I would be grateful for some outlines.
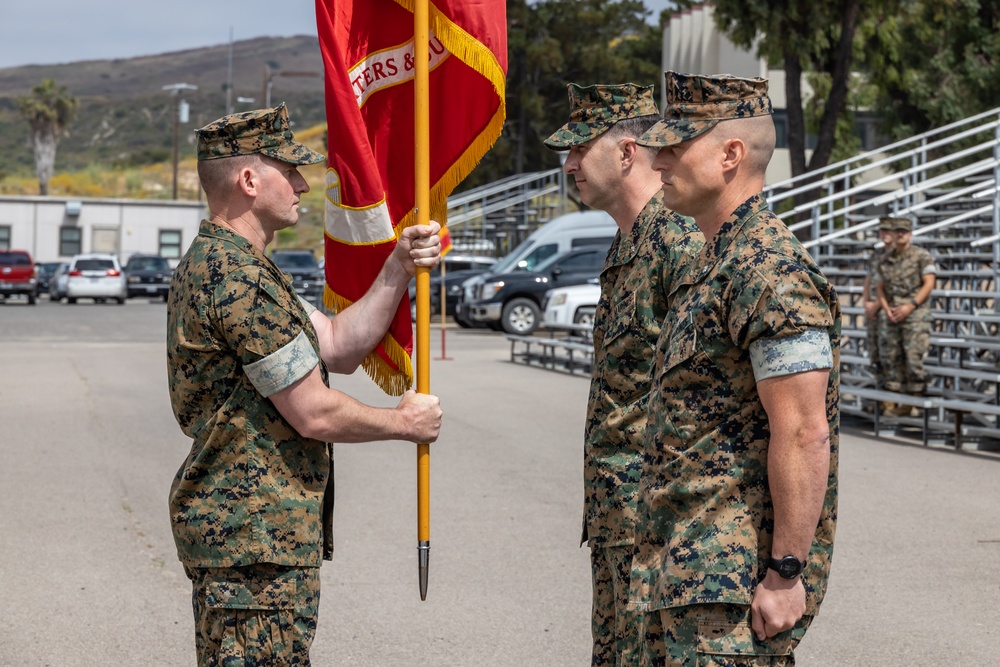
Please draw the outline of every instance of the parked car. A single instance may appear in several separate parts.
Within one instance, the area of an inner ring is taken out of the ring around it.
[[[37,289],[36,294],[40,295],[49,291],[49,282],[61,263],[59,262],[45,262],[35,264],[37,283]]]
[[[304,299],[319,309],[323,310],[323,297],[325,286],[325,276],[315,255],[311,250],[303,249],[276,249],[271,254],[270,258],[279,269],[291,277],[295,291]]]
[[[167,300],[173,271],[167,259],[159,255],[134,254],[129,258],[124,269],[127,287],[127,297],[146,296]]]
[[[0,297],[7,298],[14,296],[22,296],[26,297],[28,304],[33,306],[36,302],[37,290],[37,282],[36,269],[29,253],[22,250],[0,250]]]
[[[69,267],[69,263],[65,262],[60,262],[49,282],[48,293],[51,301],[58,302],[67,296],[66,292],[67,286]]]
[[[607,245],[594,245],[575,249],[552,257],[537,266],[535,271],[515,271],[507,273],[489,273],[474,279],[482,282],[470,301],[465,303],[465,311],[472,322],[480,322],[491,328],[509,333],[525,335],[533,333],[541,323],[542,304],[546,292],[555,287],[581,284],[598,277],[603,267],[611,240]]]
[[[543,322],[544,327],[570,329],[571,333],[589,337],[592,333],[596,308],[600,298],[600,287],[596,278],[585,284],[552,289],[547,292],[543,307],[544,311]]]
[[[450,252],[441,259],[444,264],[444,278],[446,297],[446,313],[451,314],[455,313],[455,307],[461,295],[463,281],[486,272],[498,262],[495,258],[482,256],[457,254]],[[437,314],[441,312],[441,302],[440,298],[442,277],[440,277],[440,264],[431,271],[430,290],[431,314]],[[410,281],[409,290],[409,296],[414,320],[415,316],[416,279]]]
[[[505,273],[517,271],[533,271],[550,258],[573,249],[594,245],[606,248],[611,244],[618,230],[616,223],[607,212],[594,210],[570,213],[556,218],[538,228],[513,250],[501,259],[490,271],[497,273]],[[474,294],[483,287],[482,276],[468,279],[462,287],[462,293],[454,311],[454,319],[460,326],[475,326],[475,319],[466,312],[466,305],[475,300]]]
[[[109,254],[81,254],[74,257],[70,263],[66,285],[66,295],[68,304],[75,304],[79,298],[92,298],[95,302],[100,303],[112,298],[119,304],[124,304],[127,296],[127,287],[125,278],[117,258]]]

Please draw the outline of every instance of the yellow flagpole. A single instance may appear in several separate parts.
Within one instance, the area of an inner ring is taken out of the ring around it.
[[[414,10],[415,116],[415,193],[416,223],[422,225],[430,224],[429,118],[429,47],[428,0],[416,0]],[[426,599],[428,575],[430,540],[430,455],[428,443],[417,444],[418,573],[421,601]],[[417,291],[416,295],[417,323],[416,337],[417,359],[417,392],[425,394],[430,394],[429,349],[430,321],[430,282],[429,269],[422,267],[417,269],[416,283]]]

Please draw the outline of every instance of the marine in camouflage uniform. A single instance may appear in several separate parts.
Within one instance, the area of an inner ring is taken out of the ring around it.
[[[646,406],[651,381],[653,352],[667,308],[667,296],[704,240],[693,221],[664,208],[658,175],[651,168],[652,153],[633,156],[640,162],[627,171],[628,186],[619,184],[613,179],[621,168],[620,147],[613,144],[619,136],[634,139],[659,119],[651,88],[632,84],[581,86],[569,84],[570,121],[545,141],[548,148],[572,150],[565,167],[569,175],[601,173],[599,181],[616,195],[609,211],[622,226],[611,245],[601,276],[601,294],[595,315],[594,338],[595,353],[584,440],[584,496],[583,539],[591,549],[593,591],[592,612],[592,665],[638,665],[642,638],[641,614],[626,608],[635,522],[635,505],[642,458],[641,449],[646,420]],[[600,136],[613,147],[596,165],[571,147],[591,148]],[[580,190],[585,201],[602,196],[587,189]],[[641,124],[622,130],[629,119],[645,119]],[[635,192],[634,198],[623,195],[625,191]]]
[[[324,394],[297,393],[298,399],[339,400],[328,387],[327,359],[314,322],[330,327],[330,322],[296,294],[290,281],[263,253],[277,225],[295,224],[297,195],[309,188],[294,166],[321,162],[325,158],[293,140],[285,106],[227,116],[197,131],[199,167],[214,216],[202,222],[198,235],[175,270],[169,295],[167,343],[169,391],[174,414],[183,432],[194,441],[170,488],[169,505],[174,538],[179,557],[192,583],[198,665],[308,665],[319,605],[321,560],[332,558],[333,452],[326,440],[303,435],[291,423],[287,405],[290,388],[306,393],[318,385]],[[239,157],[256,162],[228,163],[246,171],[230,171],[228,182],[213,181],[205,161]],[[244,172],[253,182],[256,195],[243,198]],[[370,440],[384,435],[373,427]],[[283,167],[269,171],[267,160]]]
[[[880,343],[881,358],[886,378],[885,386],[887,390],[922,396],[926,390],[926,374],[924,359],[929,349],[932,318],[930,295],[937,270],[933,259],[927,250],[910,244],[912,221],[906,218],[882,218],[882,225],[898,234],[894,249],[885,255],[879,263],[876,275],[876,286],[883,308],[889,316]],[[901,410],[909,413],[909,408],[900,405]]]
[[[771,213],[760,193],[740,202],[745,192],[759,191],[775,140],[766,80],[667,73],[665,119],[640,138],[640,144],[662,147],[654,166],[662,171],[666,203],[681,213],[692,213],[707,239],[704,249],[674,291],[657,348],[640,487],[630,604],[648,613],[644,665],[794,665],[793,652],[820,605],[826,590],[836,521],[839,384],[840,309],[834,289],[787,227]],[[731,201],[739,202],[728,216],[722,206]]]
[[[881,307],[876,286],[876,278],[879,262],[891,249],[895,239],[892,233],[880,221],[879,230],[882,247],[873,249],[866,266],[866,275],[863,287],[863,301],[866,332],[867,353],[870,367],[875,377],[877,388],[885,388],[885,377],[880,352],[880,341],[885,335],[884,331],[888,321],[885,311]]]

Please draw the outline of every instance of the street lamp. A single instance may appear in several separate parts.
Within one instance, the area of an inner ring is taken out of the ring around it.
[[[183,122],[187,123],[188,117],[188,106],[186,102],[181,99],[180,95],[182,90],[188,90],[193,91],[198,89],[197,86],[184,83],[180,83],[163,86],[162,90],[170,91],[175,99],[175,104],[173,124],[172,161],[173,173],[172,184],[172,197],[175,201],[178,197],[178,155],[179,125],[181,121],[182,112],[183,110]]]
[[[323,77],[322,72],[310,71],[280,71],[271,72],[270,67],[265,64],[264,75],[264,86],[262,91],[264,100],[264,108],[270,108],[271,104],[271,96],[272,82],[273,78],[281,76],[286,77]]]

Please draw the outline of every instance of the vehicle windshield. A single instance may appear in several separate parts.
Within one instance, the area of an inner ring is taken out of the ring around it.
[[[516,259],[522,255],[526,249],[530,247],[535,242],[527,238],[513,250],[488,269],[492,273],[504,273],[518,269],[515,265]]]
[[[170,269],[167,260],[161,257],[145,257],[141,258],[134,258],[129,261],[128,266],[128,270],[133,271],[169,271]]]
[[[110,260],[100,259],[81,259],[76,262],[75,269],[81,271],[106,271],[110,269],[114,269],[114,262]]]
[[[529,252],[523,255],[523,249],[530,247],[526,241],[491,267],[489,271],[495,274],[520,271],[537,271],[542,269],[542,265],[546,263],[550,258],[558,253],[558,246],[555,242],[536,246]]]
[[[559,254],[548,254],[536,264],[533,269],[529,269],[527,270],[540,271],[545,271],[553,264],[563,256]]]
[[[7,252],[5,253],[0,253],[0,265],[17,266],[31,266],[31,260],[27,254],[15,252]]]
[[[312,254],[308,253],[281,253],[273,255],[272,259],[277,266],[281,268],[302,269],[314,269],[318,268],[318,262]]]

